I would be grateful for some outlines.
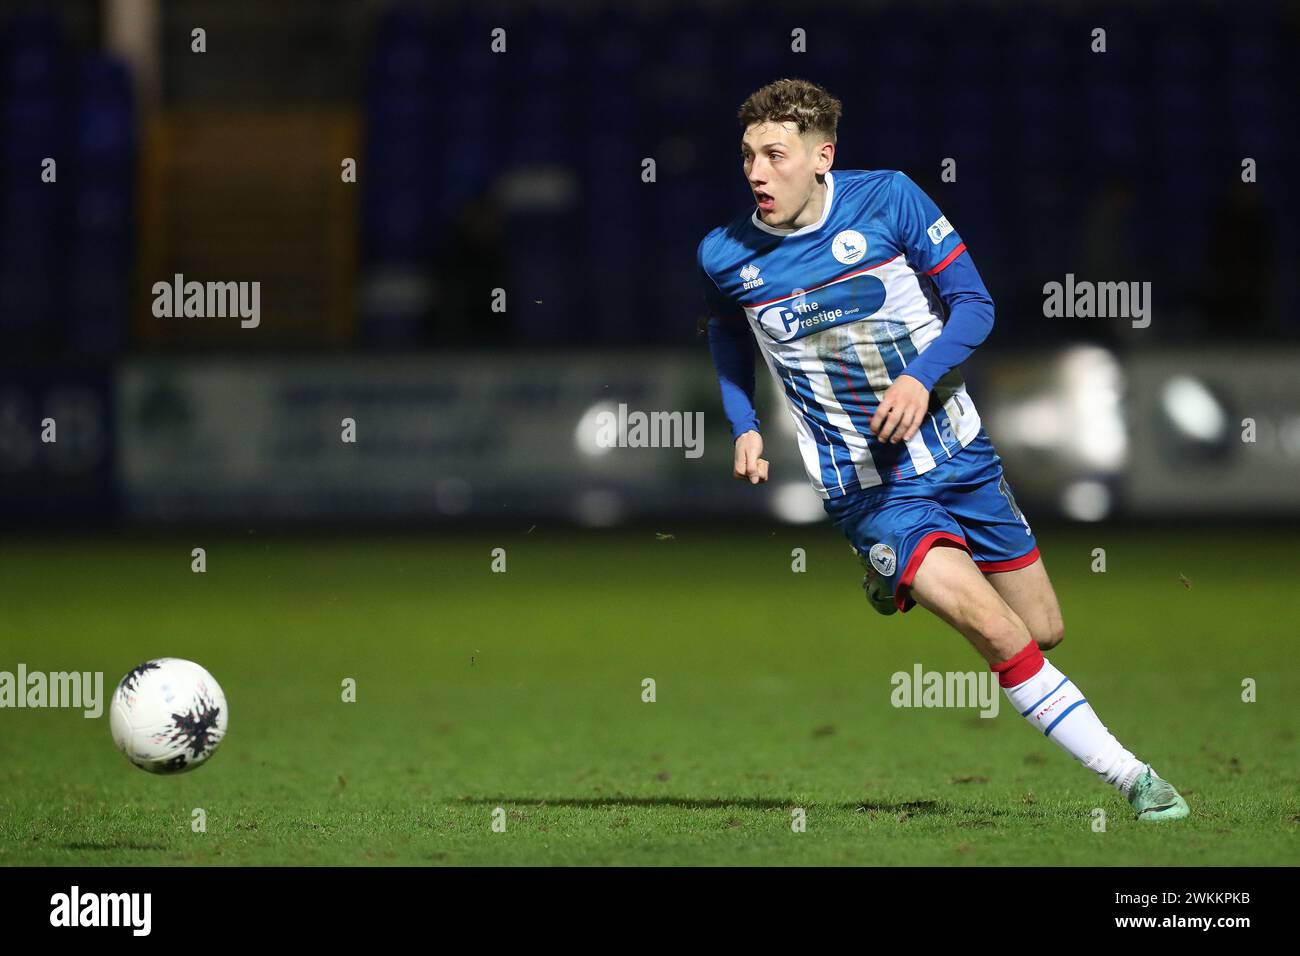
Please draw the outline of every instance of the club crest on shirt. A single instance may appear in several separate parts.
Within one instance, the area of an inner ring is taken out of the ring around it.
[[[851,229],[839,232],[832,240],[832,254],[837,261],[843,264],[853,264],[858,262],[866,255],[867,243],[864,237],[860,232]]]
[[[892,576],[896,568],[896,555],[892,548],[884,543],[876,543],[869,550],[869,560],[878,573],[886,577]]]

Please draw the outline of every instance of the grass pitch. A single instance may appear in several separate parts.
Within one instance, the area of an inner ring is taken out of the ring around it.
[[[908,864],[1157,865],[1296,864],[1300,851],[1296,551],[1283,536],[1087,528],[1039,535],[1066,616],[1066,639],[1052,659],[1077,682],[1118,737],[1181,788],[1194,812],[1185,824],[1137,825],[1120,798],[1004,706],[994,720],[969,709],[895,709],[890,701],[894,671],[985,669],[963,640],[921,610],[882,619],[862,599],[859,566],[833,527],[730,533],[681,529],[662,541],[653,533],[506,531],[476,536],[308,538],[271,534],[189,540],[12,540],[0,548],[0,670],[104,670],[106,696],[128,667],[157,655],[195,658],[218,676],[231,706],[230,734],[209,764],[182,777],[158,778],[135,769],[112,746],[107,723],[70,710],[0,710],[0,865],[315,864]],[[207,573],[190,572],[191,547],[207,547]],[[807,573],[791,573],[791,549],[807,549]],[[506,548],[507,573],[490,572],[494,547]],[[1090,571],[1094,547],[1106,548],[1107,572]],[[1257,681],[1257,702],[1242,702],[1242,679]],[[344,678],[356,680],[357,702],[341,701]],[[1106,832],[1093,832],[1093,808],[1106,810]],[[806,811],[806,832],[792,832],[793,809]],[[206,812],[206,832],[192,832],[194,809]],[[644,679],[655,680],[656,701],[642,702]],[[491,827],[500,806],[506,832]]]

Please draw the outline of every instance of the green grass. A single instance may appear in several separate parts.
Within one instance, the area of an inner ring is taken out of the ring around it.
[[[1120,798],[1004,706],[995,720],[968,710],[893,709],[889,675],[921,661],[926,669],[983,670],[964,642],[922,611],[881,619],[861,597],[857,564],[831,527],[726,534],[677,528],[671,541],[647,533],[504,532],[479,536],[308,539],[261,535],[187,540],[8,541],[0,550],[0,670],[104,670],[109,688],[131,664],[165,654],[198,659],[221,680],[231,707],[230,733],[211,763],[190,774],[164,779],[135,770],[112,746],[107,723],[67,710],[0,710],[0,864],[894,864],[1173,865],[1294,864],[1300,856],[1300,759],[1295,714],[1300,682],[1294,650],[1300,613],[1294,545],[1283,537],[1095,528],[1040,536],[1066,614],[1066,643],[1052,655],[1123,741],[1183,789],[1195,814],[1185,825],[1137,825]],[[191,574],[189,549],[207,547],[208,573]],[[507,548],[508,573],[490,574],[491,548]],[[1089,572],[1092,548],[1107,548],[1107,574]],[[808,573],[791,573],[791,548],[807,548]],[[1242,678],[1258,681],[1258,702],[1241,702]],[[807,832],[791,832],[791,808],[807,810]],[[343,678],[357,680],[357,703],[340,701]],[[206,810],[207,833],[191,832],[192,809]],[[657,681],[657,702],[641,702],[642,679]],[[1093,807],[1107,811],[1106,833],[1091,830]],[[490,828],[495,807],[506,810],[506,833]]]

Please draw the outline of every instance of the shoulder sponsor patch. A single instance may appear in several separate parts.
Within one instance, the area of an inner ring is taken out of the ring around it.
[[[941,243],[943,239],[952,233],[954,229],[945,216],[942,216],[927,228],[927,232],[933,244],[937,245]]]

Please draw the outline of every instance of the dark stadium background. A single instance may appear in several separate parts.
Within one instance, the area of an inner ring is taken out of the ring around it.
[[[1137,865],[1296,862],[1296,521],[1300,514],[1300,288],[1290,243],[1300,211],[1297,163],[1300,15],[1295,4],[1242,2],[397,3],[332,0],[0,0],[0,668],[102,670],[109,680],[156,655],[193,657],[219,678],[231,703],[231,734],[208,768],[166,781],[135,771],[111,748],[106,723],[48,711],[0,711],[0,863],[750,862]],[[1039,541],[1066,615],[1060,658],[1117,729],[1187,794],[1195,815],[1181,837],[1142,832],[1088,776],[1014,719],[892,709],[891,672],[978,667],[972,650],[928,614],[877,617],[860,595],[860,568],[807,485],[788,418],[759,363],[759,400],[773,480],[757,489],[731,479],[731,443],[704,337],[695,250],[702,235],[752,206],[739,163],[737,107],[750,91],[785,75],[818,81],[844,102],[835,167],[902,169],[930,194],[966,242],[997,306],[994,331],[965,369],[971,392]],[[154,317],[152,285],[177,275],[199,282],[261,282],[261,320]],[[703,456],[675,448],[603,448],[594,437],[598,413],[619,408],[704,415]],[[1150,282],[1151,320],[1046,317],[1045,283]],[[519,842],[493,841],[485,819],[504,805]],[[815,806],[807,839],[789,840],[789,806]],[[1087,825],[1094,806],[1111,808],[1114,839],[1097,838]],[[211,809],[207,842],[192,839],[189,814]],[[357,678],[360,704],[339,703],[341,678]],[[645,677],[659,680],[659,703],[641,702]]]
[[[1300,213],[1289,97],[1297,87],[1295,9],[1264,4],[822,4],[806,5],[310,3],[5,3],[0,4],[0,361],[0,518],[6,525],[139,526],[191,521],[571,522],[603,526],[649,516],[691,520],[758,512],[783,520],[817,518],[781,408],[764,409],[776,480],[759,492],[730,486],[728,438],[702,337],[694,251],[700,237],[750,204],[737,159],[736,107],[749,91],[781,75],[803,76],[824,84],[845,102],[836,166],[901,168],[923,185],[964,236],[998,306],[995,328],[967,373],[1018,494],[1037,520],[1295,514],[1300,508],[1300,290],[1281,241]],[[646,449],[595,454],[576,431],[585,414],[617,406],[705,413],[705,457]],[[263,320],[255,330],[228,319],[153,319],[150,286],[179,273],[194,281],[261,281]],[[1044,318],[1044,282],[1151,282],[1152,322],[1140,330],[1121,318]],[[356,446],[340,445],[338,421],[349,414],[359,423]],[[40,181],[42,158],[58,157],[57,185]],[[58,421],[58,442],[39,442],[39,421]],[[808,53],[790,53],[793,29],[805,30]],[[341,182],[342,159],[356,159],[357,183]],[[193,28],[206,30],[207,53],[191,52]],[[1106,53],[1091,52],[1096,26],[1106,29]],[[1256,161],[1257,182],[1242,183],[1243,159]],[[1256,442],[1242,442],[1243,418],[1256,420]],[[505,29],[506,53],[491,51],[494,28]],[[956,182],[940,180],[944,160],[955,159]],[[491,309],[494,288],[507,291],[505,312]],[[643,159],[655,159],[656,181],[642,181]]]

